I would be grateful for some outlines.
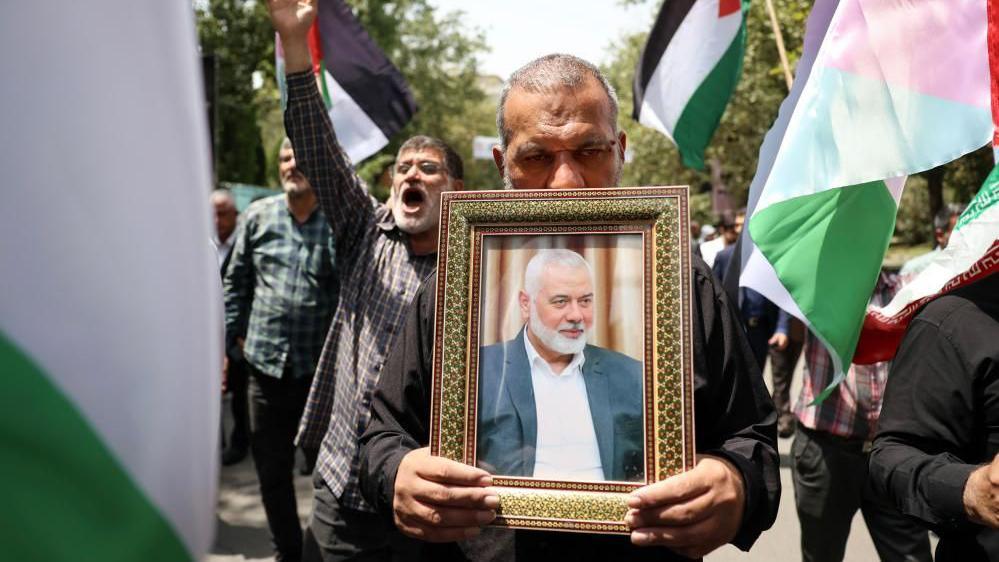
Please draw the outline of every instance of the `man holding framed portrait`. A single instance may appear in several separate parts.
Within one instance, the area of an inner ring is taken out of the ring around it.
[[[362,438],[361,485],[366,497],[405,534],[429,542],[463,541],[453,545],[425,545],[425,556],[431,559],[505,559],[530,560],[554,557],[651,559],[697,558],[728,542],[747,550],[776,517],[780,491],[776,442],[776,413],[735,312],[704,261],[694,257],[691,263],[693,364],[696,411],[696,448],[701,453],[691,470],[635,490],[628,501],[630,537],[481,529],[494,520],[500,502],[489,472],[432,454],[428,448],[436,297],[436,277],[427,281],[409,315],[406,327],[385,365],[372,404],[372,421]],[[626,139],[616,126],[617,104],[612,88],[593,65],[569,55],[550,55],[531,62],[513,74],[503,90],[497,117],[503,146],[494,149],[494,159],[507,185],[514,188],[559,189],[612,187],[619,183]],[[671,551],[635,546],[667,546]]]

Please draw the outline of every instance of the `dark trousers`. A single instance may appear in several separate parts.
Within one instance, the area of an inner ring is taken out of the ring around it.
[[[868,484],[868,456],[863,441],[842,439],[826,433],[811,430],[799,424],[792,447],[793,464],[792,468],[796,505],[801,528],[802,559],[806,561],[842,561],[854,513],[860,509],[871,535],[880,559],[888,561],[932,561],[927,530],[901,515],[893,505],[884,498],[877,496]]]
[[[420,543],[401,534],[390,521],[378,514],[360,511],[343,506],[322,479],[317,472],[314,476],[314,494],[312,515],[305,533],[304,562],[339,562],[343,561],[362,562],[381,562],[419,560],[421,547]]]
[[[771,369],[773,384],[773,401],[779,417],[791,421],[790,404],[790,387],[794,370],[802,350],[804,339],[804,325],[799,319],[792,317],[789,322],[788,345],[784,350],[770,349],[769,354],[771,362]]]
[[[294,440],[311,384],[310,377],[294,379],[287,370],[280,379],[260,372],[251,365],[249,371],[250,423],[251,427],[250,446],[258,477],[262,499],[276,554],[276,560],[297,562],[301,559],[302,545],[302,531],[298,517],[296,498],[293,483],[293,471],[295,459],[295,449]]]
[[[247,365],[243,359],[238,360],[230,358],[227,376],[227,387],[232,396],[230,401],[233,423],[232,429],[225,443],[227,448],[238,450],[246,450],[249,445],[249,421],[248,380]]]

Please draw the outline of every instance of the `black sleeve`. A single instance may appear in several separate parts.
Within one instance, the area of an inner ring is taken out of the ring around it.
[[[870,477],[875,490],[891,498],[903,514],[917,518],[938,531],[957,528],[966,520],[963,503],[963,491],[969,475],[977,466],[969,463],[969,452],[980,448],[974,440],[983,433],[977,425],[973,371],[948,336],[941,333],[938,325],[915,318],[901,344],[889,374],[879,425],[879,430],[870,459]]]
[[[735,309],[703,260],[694,257],[693,345],[695,378],[695,423],[697,452],[723,457],[740,469],[745,485],[745,507],[742,525],[732,544],[747,551],[763,531],[771,527],[776,518],[780,497],[779,457],[776,445],[777,435],[777,415]]]
[[[403,332],[392,348],[382,369],[371,403],[371,418],[360,440],[360,486],[365,497],[382,515],[391,516],[396,473],[403,456],[413,450],[427,445],[429,441],[428,427],[430,399],[428,392],[431,387],[431,364],[436,276],[435,272],[425,281],[408,313]]]

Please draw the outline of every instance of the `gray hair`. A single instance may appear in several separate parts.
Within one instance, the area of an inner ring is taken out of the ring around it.
[[[210,201],[214,202],[214,201],[222,199],[226,200],[235,210],[236,206],[236,202],[231,190],[224,188],[219,188],[212,191],[210,197]]]
[[[293,149],[293,146],[291,141],[289,137],[284,137],[284,138],[280,146],[279,150]]]
[[[586,268],[592,282],[594,278],[594,273],[591,265],[577,252],[566,249],[542,249],[537,252],[528,263],[524,275],[524,291],[534,300],[541,287],[541,275],[550,265],[559,265],[571,268]]]
[[[532,93],[551,93],[561,89],[576,90],[581,87],[591,78],[597,81],[607,95],[610,105],[610,124],[615,133],[617,132],[618,100],[616,92],[607,79],[596,66],[578,57],[567,54],[550,54],[536,59],[526,64],[514,72],[506,82],[501,91],[496,117],[497,130],[501,141],[500,148],[505,152],[511,132],[505,127],[505,104],[511,90],[519,88]]]
[[[950,221],[951,217],[959,216],[964,212],[966,205],[951,203],[943,206],[935,215],[933,221],[934,228],[942,231],[946,231],[950,225]]]

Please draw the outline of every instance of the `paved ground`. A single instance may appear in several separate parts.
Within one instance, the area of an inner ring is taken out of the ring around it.
[[[206,562],[232,562],[273,560],[265,518],[261,505],[257,483],[251,460],[247,459],[240,464],[222,469],[219,497],[216,541]],[[781,439],[779,445],[781,464],[782,498],[776,525],[769,531],[764,533],[748,554],[731,547],[722,548],[706,558],[708,562],[790,560],[800,559],[800,530],[794,507],[789,454],[791,439]],[[849,561],[874,561],[878,559],[874,547],[860,513],[854,519],[845,559]],[[308,476],[296,476],[296,485],[299,501],[299,514],[304,526],[311,504],[311,482]],[[791,396],[796,395],[800,382],[800,375],[796,373]]]

